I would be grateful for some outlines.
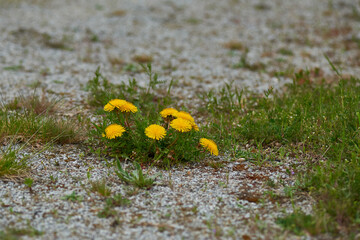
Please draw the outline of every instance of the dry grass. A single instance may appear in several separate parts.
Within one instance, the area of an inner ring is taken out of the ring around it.
[[[243,50],[244,48],[243,44],[242,43],[238,41],[233,40],[228,42],[227,42],[223,44],[224,47],[231,50]]]
[[[42,143],[55,142],[60,144],[77,143],[81,142],[85,139],[86,133],[86,121],[79,116],[78,118],[61,116],[57,113],[60,109],[58,100],[50,99],[44,94],[41,97],[36,95],[28,96],[21,96],[16,98],[7,104],[2,104],[0,112],[0,142],[5,143],[10,139],[14,139],[18,142],[24,142],[30,138],[32,143]]]
[[[126,10],[118,9],[120,10],[116,10],[110,13],[109,16],[110,17],[120,17],[126,15],[127,11],[126,13]]]
[[[108,60],[112,66],[121,66],[125,65],[125,61],[123,59],[115,57],[108,57]]]
[[[36,115],[45,114],[43,113],[49,114],[53,114],[56,112],[57,108],[58,100],[50,99],[43,93],[41,97],[36,95],[37,96],[34,95],[26,97],[24,96],[16,97],[10,102],[6,105],[6,108],[10,110],[18,110],[22,109],[34,112]]]
[[[151,63],[153,61],[153,57],[149,55],[141,54],[143,55],[137,55],[133,57],[133,60],[138,63]]]

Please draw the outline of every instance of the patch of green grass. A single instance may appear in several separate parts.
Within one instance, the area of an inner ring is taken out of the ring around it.
[[[254,9],[258,10],[259,11],[266,11],[271,9],[271,6],[268,5],[264,3],[259,3],[255,5],[254,4]]]
[[[219,169],[224,167],[225,166],[223,162],[215,161],[210,161],[206,163],[207,165],[208,166],[209,166],[215,169]]]
[[[41,35],[41,41],[43,44],[45,46],[49,48],[60,50],[71,51],[73,51],[73,49],[70,45],[71,41],[71,36],[65,35],[62,36],[62,39],[58,40],[54,39],[51,35],[45,33]]]
[[[314,166],[304,174],[300,176],[301,182],[300,186],[303,190],[308,191],[318,200],[316,207],[316,209],[327,217],[331,223],[335,223],[330,230],[334,232],[337,232],[339,228],[345,228],[345,232],[359,234],[360,224],[360,163],[358,155],[360,153],[356,152],[349,160],[335,159],[331,159],[326,163]]]
[[[348,17],[356,21],[360,21],[360,12],[356,6],[353,6],[352,9],[352,13],[348,15]]]
[[[23,70],[23,66],[21,65],[11,65],[13,66],[3,67],[3,70],[12,71],[18,71]]]
[[[273,97],[254,98],[249,101],[250,109],[243,117],[240,122],[241,127],[237,128],[239,135],[246,139],[259,141],[263,140],[264,144],[268,144],[272,142],[278,142],[283,144],[296,143],[302,143],[305,148],[311,149],[326,156],[342,159],[350,158],[352,150],[359,145],[357,129],[359,126],[359,121],[357,115],[359,97],[356,95],[360,88],[354,86],[358,80],[353,78],[349,80],[341,80],[337,86],[331,87],[325,84],[315,85],[308,82],[301,85],[297,82],[305,76],[298,76],[295,80],[294,84],[289,86],[287,92],[280,97],[276,97],[277,93],[270,92]]]
[[[295,72],[293,67],[291,66],[290,65],[287,69],[280,71],[275,71],[271,73],[274,76],[278,78],[282,77],[291,78],[294,76],[294,72]]]
[[[128,199],[124,197],[120,194],[118,194],[114,195],[114,196],[110,198],[111,199],[106,201],[109,202],[114,206],[118,207],[123,206],[127,206],[131,204],[131,201]]]
[[[123,72],[124,71],[132,74],[139,73],[143,70],[136,64],[130,63],[127,64],[122,67]]]
[[[24,183],[29,189],[31,193],[32,191],[32,187],[34,180],[31,178],[26,178],[24,179]]]
[[[236,151],[232,153],[233,157],[238,158],[243,158],[251,162],[260,166],[266,161],[270,161],[272,156],[273,155],[269,154],[263,149],[262,142],[258,142],[260,143],[255,143],[255,146],[253,146],[248,149],[239,149]]]
[[[291,49],[282,48],[278,50],[278,54],[279,53],[283,55],[289,56],[293,56],[294,55],[293,51],[289,50]]]
[[[124,99],[138,106],[142,106],[142,110],[147,116],[158,112],[167,106],[172,104],[172,100],[170,96],[170,93],[173,82],[172,81],[166,86],[164,81],[159,80],[157,74],[152,71],[151,63],[147,65],[140,65],[147,74],[149,79],[147,87],[140,86],[136,80],[137,79],[129,79],[128,83],[113,84],[105,77],[101,74],[99,68],[96,70],[94,78],[88,81],[86,88],[89,93],[89,97],[88,101],[91,106],[102,107],[112,99]]]
[[[317,200],[313,215],[309,217],[300,213],[295,216],[284,217],[283,226],[295,226],[292,231],[299,233],[303,231],[312,234],[327,232],[337,235],[342,234],[346,236],[359,233],[360,225],[360,166],[359,162],[360,150],[360,80],[354,77],[343,79],[338,69],[329,61],[339,78],[338,82],[328,83],[325,79],[319,80],[314,78],[310,71],[303,70],[294,74],[293,83],[288,85],[280,92],[270,89],[263,93],[259,93],[233,88],[230,83],[217,92],[213,91],[201,95],[199,99],[202,105],[198,110],[198,115],[206,119],[202,131],[213,138],[223,150],[228,150],[233,157],[239,157],[254,161],[259,165],[274,160],[280,161],[287,157],[297,158],[304,163],[294,171],[299,173],[297,184],[293,187],[286,188],[285,192],[288,197],[293,197],[299,191],[306,191]],[[88,87],[91,93],[90,102],[97,106],[104,106],[110,99],[119,98],[130,100],[137,106],[144,106],[143,114],[151,119],[159,119],[158,112],[165,106],[164,99],[156,99],[156,94],[162,92],[157,87],[157,77],[151,78],[149,88],[139,87],[135,80],[123,85],[112,85],[97,71],[94,79],[89,82]],[[131,173],[125,171],[119,166],[117,173],[120,179],[129,184],[146,186],[144,178],[140,165],[135,166],[135,170]],[[316,224],[313,230],[309,225],[315,219]],[[245,57],[241,64],[246,65]],[[148,186],[152,185],[151,179]],[[167,101],[171,102],[170,97]]]
[[[37,89],[41,87],[42,84],[41,81],[37,80],[35,81],[34,81],[31,83],[27,84],[27,86],[33,89]]]
[[[3,106],[0,110],[0,141],[7,146],[1,150],[0,157],[0,178],[14,179],[26,177],[28,168],[27,165],[27,160],[33,156],[41,152],[54,142],[61,143],[65,143],[70,138],[77,136],[77,134],[68,134],[75,130],[64,120],[59,121],[53,116],[48,116],[54,106],[44,98],[32,98],[30,97],[26,103],[25,98],[16,98],[11,102]],[[44,144],[37,153],[26,155],[22,157],[18,157],[20,151],[31,143],[37,143],[39,142],[45,143]],[[31,187],[32,183],[30,178],[26,178],[24,183],[29,187],[31,193]],[[22,142],[19,147],[14,144],[18,142]]]
[[[0,111],[0,131],[2,139],[15,136],[17,140],[24,141],[27,139],[32,138],[32,142],[41,142],[46,143],[53,142],[62,144],[79,142],[83,139],[84,129],[83,130],[77,120],[64,119],[60,119],[55,116],[42,115],[38,115],[33,112],[28,111],[20,112],[11,112],[4,110],[6,111]]]
[[[297,191],[307,191],[317,200],[313,217],[318,222],[327,222],[316,226],[316,230],[305,230],[312,233],[329,232],[336,234],[349,234],[358,234],[360,227],[360,129],[360,79],[354,77],[343,79],[339,71],[329,62],[339,77],[338,82],[328,83],[323,80],[315,81],[308,70],[295,73],[293,83],[286,86],[283,92],[278,92],[271,89],[261,94],[245,91],[240,95],[240,91],[227,86],[217,93],[208,93],[203,95],[203,108],[200,112],[208,121],[210,135],[225,149],[231,150],[234,145],[251,145],[245,150],[237,150],[233,154],[249,159],[258,159],[263,160],[270,156],[266,149],[271,148],[275,157],[284,158],[284,151],[288,151],[287,156],[298,158],[304,162],[299,172]],[[295,225],[301,228],[307,228],[306,222],[309,217],[300,217]],[[296,194],[296,189],[287,189],[287,193],[291,195]]]
[[[98,217],[103,218],[116,217],[117,215],[117,213],[114,207],[129,206],[131,203],[131,201],[124,197],[120,194],[118,194],[106,199],[104,208],[98,213]]]
[[[351,41],[355,43],[359,49],[360,47],[360,38],[355,36],[356,35],[352,36]]]
[[[117,216],[117,211],[111,206],[113,205],[105,204],[104,208],[99,212],[97,216],[100,218],[104,218],[115,217]]]
[[[0,155],[0,178],[16,178],[21,177],[26,175],[28,169],[27,164],[28,155],[22,158],[18,158],[17,155],[18,151],[22,149],[14,149],[12,148],[12,144],[10,144],[6,149],[2,149]]]
[[[245,50],[243,54],[241,54],[240,58],[238,63],[235,64],[231,67],[236,68],[243,68],[247,69],[251,71],[261,71],[265,70],[266,66],[265,64],[261,63],[252,63],[254,64],[249,63],[247,59],[248,49]]]
[[[94,124],[95,129],[90,133],[99,140],[100,144],[96,144],[96,147],[101,150],[103,154],[116,157],[155,164],[159,166],[167,166],[177,164],[181,162],[192,161],[196,161],[206,154],[199,145],[201,131],[196,129],[197,125],[193,122],[188,121],[181,118],[174,120],[170,117],[161,118],[160,113],[152,113],[152,117],[139,113],[128,113],[115,109],[113,112],[107,113],[100,124]],[[173,127],[172,123],[176,121],[186,125],[184,130],[179,128]],[[161,135],[157,140],[154,135],[157,131],[161,131]],[[189,114],[181,113],[192,118]],[[111,134],[117,133],[116,137]],[[107,147],[101,148],[102,145]]]
[[[115,172],[120,179],[124,182],[128,184],[133,185],[139,188],[143,188],[150,189],[154,183],[156,178],[156,176],[154,176],[150,177],[143,173],[141,166],[136,162],[133,163],[134,168],[135,168],[132,172],[128,172],[123,169],[119,160],[116,160],[116,165],[117,169]]]
[[[225,87],[216,92],[212,90],[206,93],[200,94],[199,97],[200,100],[203,104],[199,107],[198,111],[198,115],[199,115],[208,121],[204,122],[205,126],[202,126],[205,128],[204,132],[208,132],[220,146],[220,148],[226,149],[232,147],[238,139],[238,135],[236,131],[233,131],[238,124],[238,120],[239,114],[242,114],[243,110],[242,102],[244,97],[244,91],[237,88],[233,88],[231,84],[226,84]]]
[[[26,97],[23,96],[15,98],[10,102],[6,104],[4,104],[0,110],[0,141],[5,142],[7,138],[15,138],[19,141],[24,141],[31,138],[31,142],[37,142],[48,143],[52,142],[61,144],[72,143],[77,143],[83,140],[86,133],[85,129],[86,121],[84,121],[80,118],[77,119],[65,117],[60,117],[54,114],[58,107],[58,101],[54,100],[50,100],[44,95],[41,97],[35,95]]]
[[[202,22],[201,19],[195,18],[196,17],[191,17],[185,20],[185,21],[190,24],[193,25],[197,25],[201,23]]]
[[[91,187],[91,189],[89,189],[93,192],[96,192],[100,194],[101,196],[106,197],[110,196],[111,192],[111,189],[107,187],[105,178],[102,180],[94,181],[90,181]]]
[[[41,97],[39,95],[23,96],[16,97],[5,105],[5,109],[10,110],[24,110],[30,111],[36,114],[36,115],[45,114],[45,113],[50,115],[56,112],[58,105],[59,101],[54,99],[50,99],[43,93]]]
[[[157,74],[152,72],[151,64],[143,67],[148,76],[149,80],[147,87],[140,87],[134,79],[127,84],[113,85],[102,76],[97,69],[94,79],[90,80],[88,86],[92,95],[91,102],[96,105],[101,104],[102,108],[99,113],[103,114],[102,122],[100,121],[93,123],[94,128],[90,134],[90,138],[93,149],[99,153],[123,159],[129,159],[141,162],[145,162],[163,166],[167,166],[189,161],[197,161],[205,154],[199,143],[201,136],[206,136],[196,124],[194,119],[190,114],[183,111],[179,111],[164,105],[172,102],[170,95],[171,82],[167,90],[156,86],[162,83],[158,79]],[[160,111],[166,109],[165,111],[173,111],[173,113],[165,115]],[[160,136],[154,137],[153,133],[161,131]],[[172,124],[177,121],[180,125],[176,126]],[[217,148],[213,153],[218,154]],[[182,128],[178,126],[185,124]],[[111,134],[116,133],[116,136]]]
[[[357,140],[358,136],[357,129],[360,123],[357,115],[359,98],[357,94],[360,89],[357,85],[358,79],[341,80],[338,85],[334,86],[323,83],[315,84],[310,81],[307,71],[295,76],[294,83],[287,86],[287,90],[283,94],[270,89],[263,94],[259,94],[231,89],[231,84],[225,87],[216,94],[210,92],[202,96],[203,102],[207,104],[200,111],[207,116],[210,124],[214,125],[218,132],[214,134],[224,136],[229,133],[227,139],[232,139],[233,143],[239,140],[243,142],[262,143],[265,147],[275,142],[286,145],[302,143],[305,149],[313,150],[326,156],[345,158],[351,156],[351,152],[358,146]]]
[[[317,222],[315,218],[313,216],[309,215],[306,214],[299,210],[297,210],[292,213],[284,217],[278,218],[276,219],[276,223],[280,225],[285,229],[290,231],[297,235],[303,235],[304,233],[308,233],[312,235],[314,235],[322,233],[324,231],[319,231],[319,229],[321,229],[325,230],[326,226],[323,225],[323,222]]]
[[[79,195],[74,191],[70,194],[66,195],[61,199],[64,200],[74,202],[78,202],[83,201],[83,197]]]
[[[5,240],[15,240],[20,238],[24,236],[33,237],[40,237],[44,233],[30,226],[27,228],[7,228],[3,231],[0,231],[0,239]]]

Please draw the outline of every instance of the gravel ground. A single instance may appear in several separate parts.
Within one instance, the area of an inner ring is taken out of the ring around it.
[[[5,100],[30,91],[36,86],[51,95],[62,96],[73,107],[81,108],[87,94],[84,90],[84,86],[98,66],[106,77],[116,84],[134,77],[143,84],[147,77],[137,69],[136,61],[151,58],[155,70],[163,80],[176,79],[174,94],[184,96],[191,102],[191,96],[197,92],[219,87],[231,82],[235,85],[262,92],[270,87],[279,88],[291,80],[289,73],[303,69],[313,70],[318,68],[320,76],[330,80],[334,75],[323,54],[327,54],[340,67],[343,74],[360,76],[360,2],[352,0],[314,1],[279,0],[267,1],[223,0],[191,0],[171,1],[167,0],[109,1],[80,0],[76,1],[56,0],[20,1],[0,0],[0,74],[1,94]],[[121,184],[104,160],[87,154],[79,145],[57,146],[30,159],[34,184],[31,191],[21,182],[0,180],[0,230],[8,227],[36,229],[44,233],[33,238],[48,239],[213,239],[217,238],[252,239],[295,239],[300,238],[282,231],[274,222],[275,218],[293,209],[289,198],[275,202],[263,199],[269,180],[279,183],[271,190],[284,197],[284,186],[292,186],[291,165],[302,164],[295,159],[258,168],[245,159],[230,161],[224,155],[215,160],[224,162],[225,167],[217,170],[203,165],[181,167],[167,171],[151,169],[151,174],[162,173],[152,190],[137,190]],[[101,218],[97,216],[104,206],[104,198],[89,191],[91,181],[107,179],[113,193],[120,193],[132,201],[130,206],[115,207],[117,217]],[[312,200],[307,196],[297,196],[293,203],[307,212],[311,211]],[[74,191],[81,198],[74,202],[63,199]],[[238,45],[236,50],[229,50],[229,45]]]

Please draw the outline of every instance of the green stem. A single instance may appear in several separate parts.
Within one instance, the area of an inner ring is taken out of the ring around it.
[[[152,141],[149,147],[148,152],[150,152],[152,146],[155,144],[156,140],[154,138],[154,141]]]
[[[125,113],[125,126],[127,126],[129,128],[130,127],[128,119],[128,113]]]
[[[171,143],[168,147],[169,150],[170,148],[170,147],[174,145],[177,141],[179,137],[179,135],[177,135],[176,140],[175,138],[174,142]]]
[[[116,113],[120,124],[122,124],[122,121],[118,110],[116,110]]]

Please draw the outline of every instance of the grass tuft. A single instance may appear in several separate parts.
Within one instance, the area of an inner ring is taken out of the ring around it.
[[[171,82],[167,90],[157,87],[164,82],[159,80],[157,74],[152,72],[152,68],[149,63],[147,66],[141,65],[148,76],[149,80],[147,87],[140,87],[134,79],[127,84],[113,85],[99,73],[99,68],[95,73],[95,78],[89,81],[88,85],[88,89],[91,93],[90,102],[94,105],[103,107],[99,111],[102,115],[102,121],[93,124],[94,128],[90,134],[90,138],[93,149],[100,154],[104,154],[122,159],[129,159],[142,162],[150,162],[162,167],[176,164],[185,161],[195,161],[205,154],[204,149],[209,151],[211,154],[218,155],[218,150],[216,144],[209,139],[201,138],[202,132],[191,115],[186,112],[176,110],[172,107],[164,105],[172,102],[170,96]],[[165,112],[169,111],[174,111],[170,114]]]
[[[353,77],[346,79],[341,78],[341,73],[331,64],[340,80],[331,84],[326,83],[324,79],[319,81],[313,79],[310,71],[303,70],[295,74],[293,83],[287,86],[282,93],[270,89],[262,94],[245,91],[241,92],[228,85],[217,93],[212,92],[202,95],[204,104],[201,113],[205,115],[209,122],[209,131],[220,146],[232,152],[233,156],[237,157],[254,158],[259,164],[263,164],[266,159],[283,159],[286,151],[286,156],[296,158],[303,163],[296,172],[299,172],[298,181],[298,191],[308,191],[317,201],[312,218],[317,222],[325,222],[326,224],[315,225],[317,229],[313,230],[308,229],[307,222],[311,218],[298,214],[295,232],[299,232],[301,228],[315,235],[324,231],[336,234],[358,234],[360,227],[360,166],[359,162],[360,150],[360,80]],[[291,216],[285,221],[289,221],[295,217]],[[240,143],[241,147],[235,148]]]
[[[58,101],[57,101],[53,99],[49,100],[44,93],[43,93],[41,97],[37,95],[33,95],[26,97],[22,96],[14,98],[13,100],[5,105],[5,108],[9,110],[25,110],[30,111],[37,115],[45,114],[45,113],[50,115],[55,113],[57,109],[57,107]]]
[[[5,178],[10,179],[22,177],[26,175],[28,168],[26,163],[27,157],[24,157],[19,159],[17,158],[17,154],[18,150],[13,150],[11,146],[12,145],[8,146],[6,150],[2,150],[2,152],[0,155],[0,178]]]
[[[143,54],[144,55],[137,55],[133,57],[133,60],[138,63],[143,64],[151,63],[153,61],[153,57],[152,56]]]
[[[228,42],[227,42],[223,44],[224,47],[231,50],[236,51],[234,50],[239,50],[239,51],[244,49],[244,47],[242,43],[238,41],[233,40]]]
[[[129,173],[123,169],[119,160],[116,160],[116,164],[117,170],[115,172],[119,178],[120,179],[124,182],[135,186],[139,188],[141,188],[150,189],[154,183],[155,182],[156,176],[150,177],[143,173],[141,166],[136,162],[134,162],[134,168],[136,169]]]
[[[107,187],[105,178],[104,180],[92,181],[90,182],[91,186],[91,190],[92,192],[96,192],[100,194],[101,196],[106,197],[110,196],[111,194],[111,189]]]
[[[0,111],[0,127],[1,141],[5,141],[9,137],[16,137],[17,140],[24,141],[32,137],[32,142],[40,142],[44,143],[53,142],[61,144],[74,143],[80,142],[83,138],[84,134],[84,130],[77,120],[64,119],[60,119],[54,116],[36,115],[35,113],[26,111],[22,113],[18,112],[10,112],[6,111]]]
[[[38,230],[30,226],[27,228],[7,228],[3,231],[0,231],[0,239],[7,240],[15,240],[20,238],[24,236],[33,237],[40,237],[44,232]]]
[[[117,194],[112,197],[107,198],[105,202],[104,208],[98,213],[98,217],[101,218],[117,217],[117,211],[113,208],[117,207],[128,206],[131,204],[131,201],[124,197],[120,194]]]
[[[295,212],[282,218],[278,218],[275,222],[283,227],[283,228],[288,230],[296,234],[296,235],[300,235],[304,234],[304,230],[305,231],[311,234],[315,234],[317,233],[317,229],[315,219],[310,215],[308,215],[300,211]]]
[[[136,79],[129,79],[128,83],[113,84],[105,77],[100,72],[100,67],[95,72],[95,76],[87,82],[86,90],[89,91],[89,96],[88,101],[91,106],[98,107],[102,107],[112,99],[124,99],[135,104],[137,106],[142,106],[142,111],[148,114],[156,113],[163,109],[166,106],[171,105],[173,101],[170,96],[170,93],[173,82],[172,81],[166,86],[165,82],[158,79],[158,75],[152,71],[151,64],[145,65],[140,65],[149,77],[149,81],[146,86],[146,87],[140,86]]]
[[[52,142],[62,144],[82,142],[86,133],[84,125],[87,123],[80,118],[76,119],[64,117],[60,117],[55,114],[58,107],[58,101],[48,99],[45,95],[39,96],[34,95],[26,97],[21,96],[6,104],[4,104],[0,110],[0,141],[4,143],[9,138],[16,138],[16,140],[24,142],[28,139],[31,139],[31,142],[38,142],[47,143]]]

